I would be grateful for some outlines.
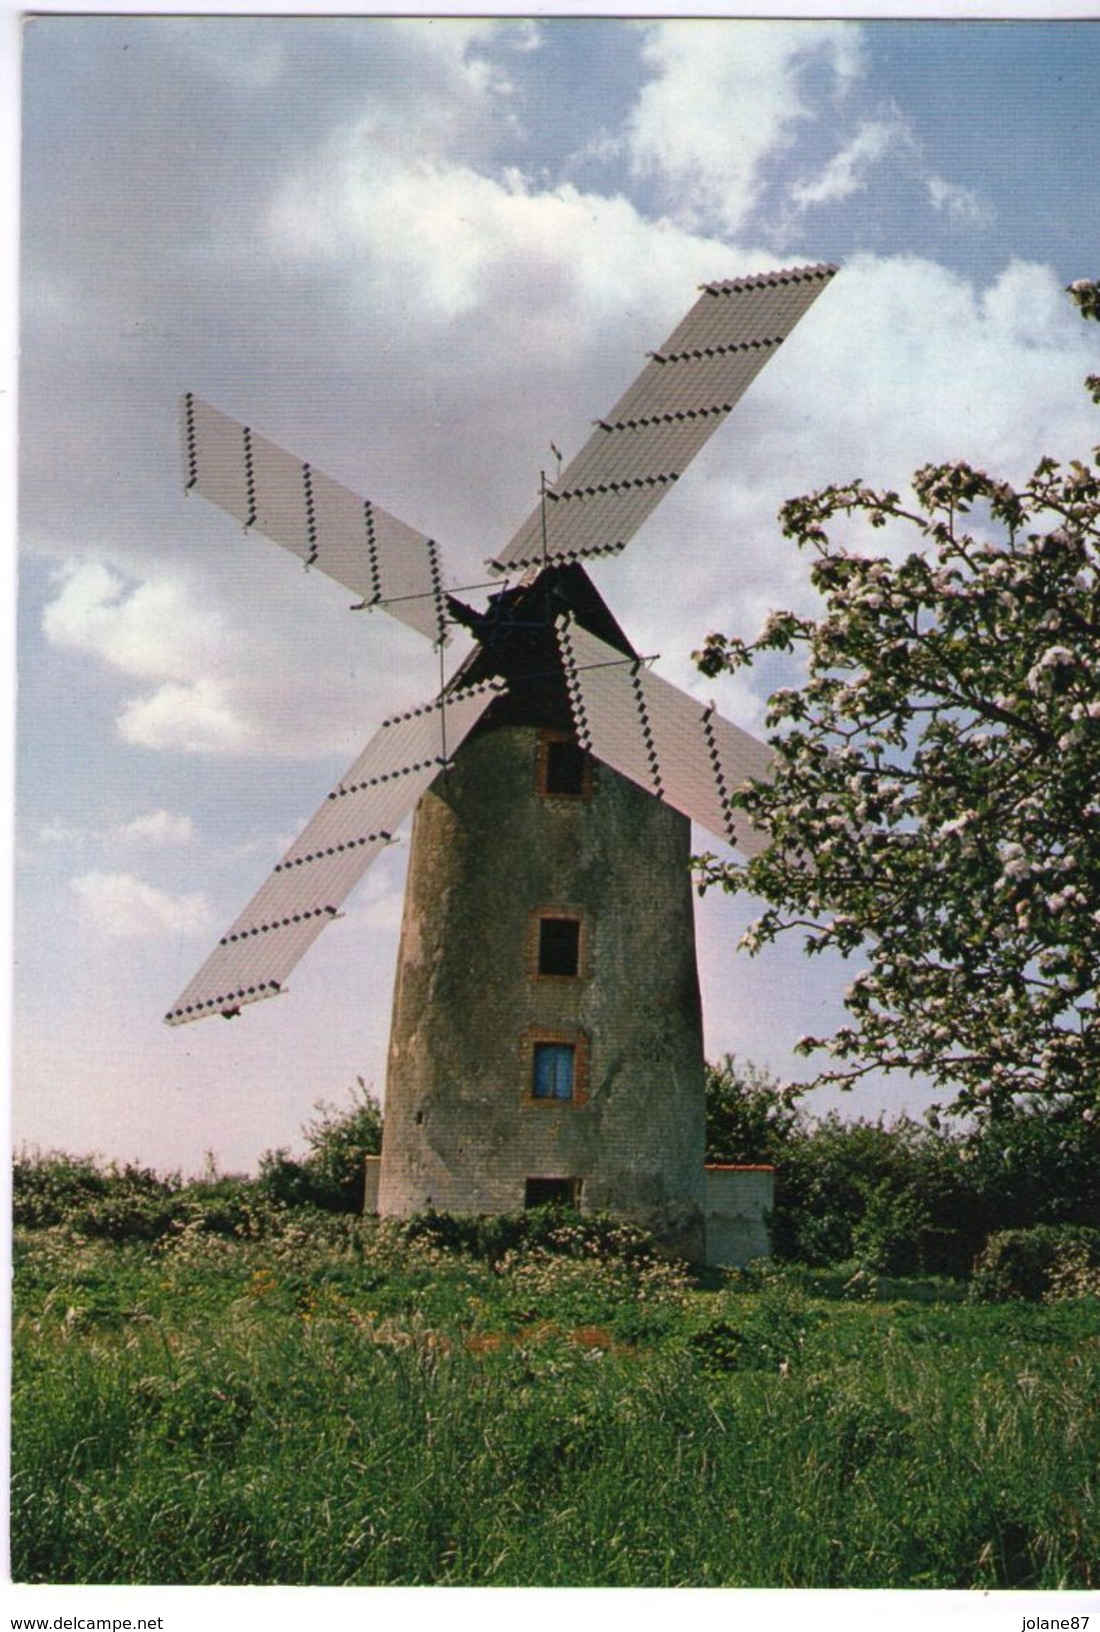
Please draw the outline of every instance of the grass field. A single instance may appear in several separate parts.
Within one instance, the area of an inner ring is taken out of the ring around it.
[[[30,1582],[1021,1588],[1086,1588],[1100,1585],[1100,1304],[1087,1298],[1048,1305],[969,1305],[953,1284],[850,1288],[785,1272],[702,1286],[638,1252],[530,1250],[492,1265],[368,1222],[293,1214],[249,1240],[183,1227],[158,1244],[83,1239],[62,1226],[17,1232],[14,1332],[12,1554],[15,1580]]]

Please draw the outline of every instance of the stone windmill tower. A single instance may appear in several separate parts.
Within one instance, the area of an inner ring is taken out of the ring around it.
[[[432,703],[385,722],[165,1016],[173,1025],[240,1008],[284,990],[285,978],[415,806],[389,1055],[378,1210],[400,1216],[425,1209],[484,1214],[558,1200],[640,1221],[686,1257],[704,1256],[703,1058],[690,873],[690,819],[750,854],[763,842],[728,801],[738,786],[768,770],[764,746],[647,669],[601,598],[581,562],[622,549],[832,277],[835,267],[815,266],[706,285],[696,303],[490,566],[507,580],[481,611],[444,589],[437,544],[195,397],[184,398],[186,485],[441,645],[456,625],[472,634],[474,647]]]

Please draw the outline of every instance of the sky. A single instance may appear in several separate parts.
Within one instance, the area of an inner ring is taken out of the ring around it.
[[[382,615],[350,614],[348,593],[182,489],[177,398],[190,389],[439,540],[454,585],[474,583],[532,506],[552,440],[569,457],[694,300],[699,282],[810,262],[836,261],[841,271],[679,485],[620,556],[590,569],[621,625],[662,675],[760,732],[769,674],[703,681],[689,657],[712,628],[751,638],[774,607],[812,608],[808,562],[778,530],[783,499],[852,476],[898,488],[923,462],[958,457],[1018,480],[1045,454],[1074,458],[1096,442],[1096,417],[1079,382],[1098,367],[1096,334],[1070,307],[1063,286],[1100,272],[1099,25],[1081,22],[517,20],[61,15],[31,18],[23,35],[19,567],[13,1020],[15,1144],[139,1160],[160,1168],[251,1170],[263,1150],[295,1146],[317,1099],[343,1104],[357,1077],[382,1091],[407,842],[389,849],[274,1002],[173,1030],[161,1015],[381,720],[435,695],[438,659],[418,636]],[[857,965],[805,957],[793,938],[753,960],[734,950],[754,904],[712,894],[699,903],[698,940],[709,1058],[730,1050],[784,1077],[813,1071],[790,1053],[797,1036],[832,1028]],[[919,1111],[929,1097],[904,1080],[875,1080],[844,1103],[852,1113]]]

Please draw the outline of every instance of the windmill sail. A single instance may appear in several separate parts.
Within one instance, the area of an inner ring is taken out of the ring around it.
[[[701,703],[596,638],[570,618],[558,622],[558,635],[579,740],[594,757],[676,808],[715,835],[751,856],[760,853],[769,841],[740,810],[730,808],[730,795],[751,779],[767,778],[771,756],[766,746]]]
[[[699,300],[584,445],[491,566],[502,571],[619,552],[676,481],[834,275],[835,266],[818,265],[705,285]]]
[[[217,1013],[232,1014],[245,1004],[279,994],[288,975],[337,911],[374,859],[504,685],[495,681],[445,694],[431,704],[386,721],[216,947],[164,1019],[174,1026]]]
[[[183,398],[182,411],[186,484],[241,521],[353,591],[369,605],[378,605],[434,642],[443,640],[445,604],[438,549],[434,541],[190,393]]]

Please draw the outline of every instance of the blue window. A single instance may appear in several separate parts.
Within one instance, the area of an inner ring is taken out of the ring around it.
[[[571,1043],[549,1042],[538,1042],[534,1044],[532,1094],[537,1099],[572,1100],[574,1093],[575,1065],[576,1046]]]

